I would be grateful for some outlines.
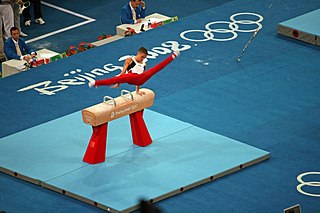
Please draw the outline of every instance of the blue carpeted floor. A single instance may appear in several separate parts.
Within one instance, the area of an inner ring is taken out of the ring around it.
[[[271,159],[263,163],[205,185],[196,188],[155,204],[166,212],[280,212],[285,208],[300,202],[303,212],[316,212],[320,210],[319,198],[302,195],[295,189],[298,184],[296,178],[299,174],[310,171],[319,171],[320,165],[318,158],[320,121],[319,47],[281,37],[276,34],[276,28],[278,23],[319,8],[320,2],[315,0],[301,1],[276,1],[266,0],[262,1],[234,0],[218,6],[204,1],[195,6],[195,14],[186,16],[194,11],[190,8],[191,3],[182,3],[178,6],[187,11],[184,17],[179,21],[133,37],[68,58],[60,62],[53,63],[35,70],[0,80],[0,95],[3,102],[0,107],[2,129],[0,135],[2,137],[65,115],[80,110],[84,107],[101,101],[101,97],[106,94],[113,96],[120,92],[109,88],[88,89],[85,85],[71,86],[51,96],[40,95],[38,91],[32,90],[17,92],[21,88],[44,81],[52,81],[50,86],[59,85],[60,80],[65,79],[64,74],[77,68],[86,71],[101,68],[106,64],[123,65],[117,59],[126,54],[135,54],[135,50],[142,45],[150,49],[162,46],[163,42],[176,41],[183,45],[190,45],[190,49],[181,52],[181,56],[160,73],[149,81],[146,86],[152,88],[157,94],[156,104],[151,108],[153,110],[213,132],[229,137],[271,152]],[[69,198],[7,176],[0,173],[0,210],[5,209],[9,212],[33,211],[40,212],[99,212],[100,210]],[[241,63],[236,63],[235,59],[252,34],[241,32],[235,40],[227,42],[192,42],[183,40],[179,35],[183,31],[191,29],[201,30],[209,22],[219,20],[228,20],[233,13],[250,11],[264,16],[263,27],[246,51]],[[148,66],[153,66],[166,56],[161,55],[154,59],[149,59]],[[173,15],[171,9],[159,5],[159,13]],[[98,20],[94,15],[104,3],[93,8],[95,12],[84,14]],[[305,187],[310,192],[319,193],[319,189],[315,187]],[[71,1],[60,6],[76,7]],[[309,177],[309,181],[317,181],[318,177]],[[207,10],[201,12],[205,4],[209,4]],[[100,78],[111,76],[115,74],[111,72]],[[102,28],[90,29],[90,24],[85,27],[92,31]],[[63,34],[48,39],[59,39]],[[89,11],[83,7],[77,12]],[[131,88],[123,84],[122,88]]]
[[[93,3],[89,1],[83,1],[71,0],[62,2],[58,0],[50,0],[45,2],[47,2],[83,15],[84,15],[97,20],[90,24],[77,28],[65,32],[30,44],[36,49],[45,47],[53,51],[62,52],[66,50],[71,45],[76,45],[82,42],[91,42],[96,41],[98,36],[105,34],[116,35],[116,26],[119,25],[120,19],[120,8],[128,2],[127,0],[111,0],[107,1],[99,0]],[[169,1],[164,4],[157,1],[149,1],[146,3],[147,7],[147,14],[151,14],[155,12],[169,16],[176,16],[182,18],[218,5],[231,1],[232,0],[197,1],[197,3],[190,1],[176,0],[178,1]],[[80,18],[52,8],[47,6],[43,6],[43,15],[47,25],[41,26],[34,24],[27,28],[23,26],[22,29],[29,35],[26,40],[31,39],[44,34],[81,22],[85,19]]]

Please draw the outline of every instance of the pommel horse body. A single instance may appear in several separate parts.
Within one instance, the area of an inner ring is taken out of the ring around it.
[[[94,164],[104,162],[106,157],[106,150],[107,132],[108,122],[119,118],[128,115],[130,116],[130,120],[133,142],[136,146],[147,146],[151,144],[152,140],[149,133],[143,118],[143,110],[153,105],[155,95],[153,91],[149,89],[144,88],[139,90],[144,92],[144,95],[139,95],[134,92],[123,90],[121,92],[121,96],[114,98],[105,95],[103,102],[92,106],[82,110],[82,114],[83,122],[92,126],[93,132],[83,159],[84,162]]]

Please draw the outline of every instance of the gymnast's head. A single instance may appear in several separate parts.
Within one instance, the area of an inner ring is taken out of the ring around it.
[[[137,56],[134,58],[138,61],[136,62],[142,63],[145,58],[147,57],[148,53],[147,49],[144,47],[140,47],[138,51]]]

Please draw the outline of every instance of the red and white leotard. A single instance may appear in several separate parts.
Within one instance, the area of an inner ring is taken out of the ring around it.
[[[116,76],[111,78],[100,80],[95,81],[93,85],[94,86],[107,86],[119,83],[126,83],[139,86],[143,84],[148,80],[155,74],[161,70],[177,57],[179,54],[179,52],[174,52],[168,57],[166,59],[155,66],[144,72],[143,73],[143,69],[141,73],[140,65],[126,74]],[[133,67],[136,67],[138,63]]]
[[[136,57],[132,57],[132,63],[128,66],[127,71],[128,73],[132,73],[141,74],[144,72],[146,65],[147,64],[143,61],[142,63],[138,63],[135,58]]]

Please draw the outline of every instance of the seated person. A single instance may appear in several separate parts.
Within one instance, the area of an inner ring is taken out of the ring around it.
[[[28,47],[24,41],[24,40],[19,37],[20,33],[18,28],[16,27],[12,27],[10,30],[11,36],[5,41],[4,46],[4,51],[6,56],[8,60],[12,59],[23,60],[29,61],[31,58],[36,57],[36,52],[29,47]],[[31,56],[29,55],[30,53],[31,55]]]
[[[141,18],[145,18],[145,2],[141,0],[130,0],[130,2],[123,7],[121,11],[121,23],[124,24],[132,24],[141,23]]]

